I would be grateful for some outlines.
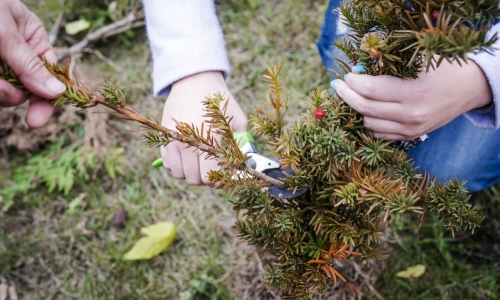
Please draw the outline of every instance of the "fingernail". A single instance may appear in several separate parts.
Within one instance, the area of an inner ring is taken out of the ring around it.
[[[198,185],[201,183],[196,179],[187,178],[186,180],[189,185]]]
[[[367,69],[365,67],[361,66],[355,66],[353,67],[352,68],[353,72],[357,74],[359,74],[366,73]]]
[[[332,82],[331,80],[330,86],[335,92],[337,89],[338,84],[338,80],[333,80]]]
[[[348,74],[345,74],[344,77],[344,81],[347,85],[348,81]]]
[[[54,77],[50,79],[45,83],[45,84],[48,90],[54,94],[58,94],[62,93],[66,90],[66,86],[61,82],[55,78]]]

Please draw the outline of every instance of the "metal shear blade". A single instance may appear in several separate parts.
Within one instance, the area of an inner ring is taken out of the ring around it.
[[[307,188],[293,189],[285,188],[281,188],[277,186],[271,186],[267,189],[267,193],[274,198],[279,199],[291,199],[299,197],[305,194],[308,190]],[[263,171],[263,173],[275,179],[282,181],[290,176],[295,175],[291,167],[287,167],[283,169],[278,168],[270,169]]]

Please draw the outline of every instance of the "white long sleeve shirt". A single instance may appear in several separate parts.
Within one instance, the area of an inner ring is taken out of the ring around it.
[[[216,15],[214,1],[210,0],[143,0],[146,16],[146,23],[149,41],[153,59],[153,91],[156,96],[164,96],[169,93],[172,83],[190,75],[206,71],[221,71],[226,79],[229,74],[230,67],[225,48],[225,44],[222,31]]]

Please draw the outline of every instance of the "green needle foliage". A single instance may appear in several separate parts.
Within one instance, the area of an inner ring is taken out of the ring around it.
[[[281,182],[255,171],[245,164],[246,157],[238,148],[229,124],[231,119],[225,115],[226,103],[220,94],[204,99],[210,128],[197,128],[193,124],[177,123],[176,131],[162,127],[156,119],[151,121],[125,106],[125,99],[117,87],[106,81],[99,93],[93,93],[76,79],[70,79],[67,66],[49,65],[49,70],[69,86],[64,96],[54,101],[55,105],[69,103],[83,109],[100,104],[113,109],[116,117],[139,122],[149,131],[144,137],[150,146],[162,146],[175,139],[202,151],[207,159],[218,159],[222,170],[209,172],[209,177],[215,185],[231,192],[235,196],[231,200],[239,214],[236,230],[240,238],[263,251],[274,254],[276,260],[266,267],[264,277],[267,283],[287,299],[307,299],[314,293],[325,293],[330,284],[350,280],[336,270],[337,263],[358,255],[361,260],[384,259],[387,255],[381,247],[381,233],[387,228],[389,219],[416,215],[423,223],[426,212],[436,211],[443,224],[453,233],[457,230],[475,230],[483,220],[469,203],[469,197],[462,184],[456,180],[445,183],[435,183],[428,174],[420,174],[404,153],[391,147],[389,142],[376,139],[363,126],[362,116],[351,108],[333,92],[314,90],[307,99],[308,109],[293,124],[284,122],[288,99],[282,85],[285,75],[281,75],[279,66],[269,69],[265,79],[269,83],[270,91],[266,109],[258,108],[251,118],[254,132],[263,136],[280,159],[282,167],[290,167],[294,174]],[[391,75],[409,79],[418,77],[418,72],[439,66],[442,61],[467,61],[466,54],[489,50],[498,37],[485,37],[493,20],[500,17],[498,2],[483,0],[419,1],[415,0],[355,0],[341,4],[339,10],[345,17],[345,22],[353,32],[334,44],[346,54],[347,61],[339,60],[344,73],[350,72],[350,65],[364,65],[370,75]],[[307,188],[308,192],[298,198],[290,200],[272,198],[266,191],[267,185],[285,185],[292,189]],[[22,84],[5,64],[0,64],[0,76],[22,89]],[[319,108],[324,116],[315,115]]]
[[[437,211],[445,226],[452,231],[462,229],[473,230],[483,220],[468,202],[469,197],[462,184],[455,180],[445,184],[433,182],[428,174],[419,174],[404,152],[394,149],[386,141],[374,139],[362,125],[362,117],[335,95],[326,91],[316,90],[308,98],[309,108],[297,121],[282,128],[280,137],[275,135],[274,122],[269,121],[270,114],[258,114],[252,118],[255,131],[266,133],[269,143],[275,146],[283,166],[290,166],[295,174],[283,181],[292,188],[308,187],[309,191],[306,195],[288,201],[272,198],[255,181],[248,181],[244,186],[238,185],[235,194],[234,207],[242,216],[236,226],[239,237],[251,244],[275,254],[277,260],[265,269],[265,277],[268,284],[290,298],[309,298],[312,289],[324,293],[330,284],[328,277],[336,279],[324,266],[335,267],[336,262],[359,253],[362,260],[381,259],[388,257],[380,247],[380,235],[386,228],[388,219],[392,217],[402,218],[406,215],[417,216],[422,222],[426,211]],[[268,74],[273,80],[272,88],[279,87],[281,91],[279,67],[269,69]],[[318,119],[315,115],[316,108],[323,108],[326,117]],[[283,103],[274,99],[272,106],[277,110],[283,110]],[[330,249],[341,248],[338,244],[347,246],[348,255]]]
[[[498,1],[483,0],[439,0],[435,1],[411,0],[354,0],[341,3],[338,12],[344,16],[344,24],[348,26],[353,32],[335,42],[335,46],[344,52],[348,60],[339,59],[342,69],[346,74],[350,69],[349,64],[366,66],[368,74],[373,75],[387,74],[403,78],[417,78],[421,68],[429,69],[439,65],[443,60],[456,61],[460,64],[462,60],[467,62],[467,53],[477,53],[483,51],[491,52],[491,47],[498,38],[494,35],[487,38],[487,33],[491,26],[492,22],[500,17],[500,7]],[[338,73],[341,78],[342,74]]]

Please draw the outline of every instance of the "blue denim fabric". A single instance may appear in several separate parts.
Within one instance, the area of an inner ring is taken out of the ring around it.
[[[429,134],[430,138],[409,152],[410,157],[415,161],[415,166],[419,166],[422,171],[426,171],[436,178],[438,182],[445,182],[453,178],[467,181],[466,186],[470,192],[476,192],[484,189],[500,181],[500,130],[482,129],[474,126],[463,116],[459,116],[453,121]],[[338,57],[342,53],[333,47],[333,43],[338,37],[337,33],[338,15],[331,12],[332,8],[339,6],[340,0],[331,0],[325,15],[325,22],[321,30],[321,35],[317,44],[322,61],[326,68],[332,70],[337,64],[333,57]],[[329,71],[333,79],[337,78],[333,72]]]
[[[467,180],[466,186],[470,192],[476,192],[484,189],[500,181],[500,130],[483,129],[476,127],[462,115],[458,117],[446,125],[428,134],[430,138],[410,151],[410,157],[414,159],[417,166],[435,176],[439,182],[444,182],[456,177],[460,180]]]
[[[327,8],[325,12],[325,20],[323,25],[321,29],[321,35],[317,41],[317,45],[320,56],[324,65],[327,69],[330,75],[333,79],[337,79],[337,76],[332,70],[337,67],[337,61],[334,60],[335,57],[344,57],[343,52],[339,50],[334,46],[333,42],[337,40],[338,35],[337,31],[338,19],[338,14],[334,10],[334,8],[338,8],[340,4],[340,0],[330,0]]]

